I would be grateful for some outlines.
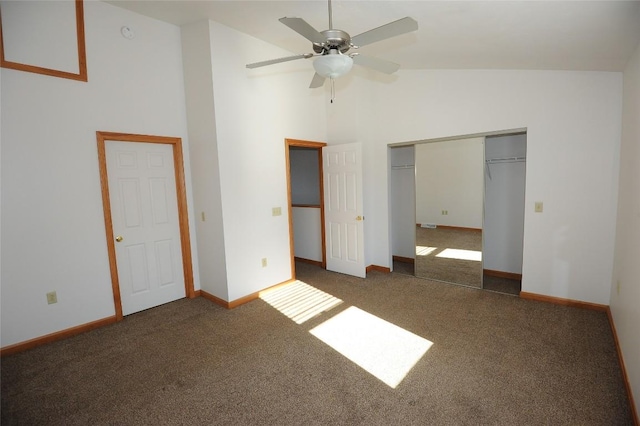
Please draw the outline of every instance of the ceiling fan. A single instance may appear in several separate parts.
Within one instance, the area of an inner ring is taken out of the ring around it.
[[[251,69],[294,60],[316,57],[313,64],[316,72],[309,87],[314,88],[323,86],[326,78],[335,79],[349,72],[353,63],[388,74],[392,74],[399,69],[400,65],[383,59],[362,55],[356,52],[348,53],[349,49],[353,49],[417,30],[419,25],[414,19],[407,17],[394,21],[352,37],[345,31],[333,28],[332,17],[331,0],[328,0],[329,24],[329,29],[322,31],[318,31],[301,18],[291,17],[282,17],[279,21],[312,42],[313,53],[306,53],[247,64],[247,68]]]

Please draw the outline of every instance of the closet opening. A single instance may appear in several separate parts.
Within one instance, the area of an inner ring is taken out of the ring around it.
[[[295,261],[303,262],[326,268],[325,232],[324,217],[322,147],[326,146],[326,143],[289,139],[285,139],[285,150],[286,156],[290,241],[292,278],[295,279]]]
[[[486,136],[485,141],[484,215],[483,230],[483,289],[518,295],[521,290],[523,254],[526,161],[527,141],[526,133],[508,135]]]
[[[526,159],[526,129],[511,130],[409,142],[389,145],[389,198],[391,217],[391,254],[394,272],[413,274],[417,277],[509,294],[518,295],[521,289],[523,244]]]

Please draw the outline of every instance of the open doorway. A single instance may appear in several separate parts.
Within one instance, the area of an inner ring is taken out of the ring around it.
[[[303,262],[326,268],[326,255],[323,194],[324,193],[323,178],[322,147],[326,146],[326,143],[289,139],[285,139],[285,149],[286,157],[290,237],[292,278],[295,278],[295,261]]]

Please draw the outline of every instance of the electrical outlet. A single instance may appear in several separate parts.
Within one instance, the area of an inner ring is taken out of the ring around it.
[[[272,210],[272,216],[279,216],[283,213],[281,213],[281,208],[279,207],[273,207]]]
[[[46,294],[47,302],[49,304],[53,304],[57,303],[57,293],[54,291]]]
[[[535,212],[538,213],[542,213],[543,211],[543,202],[535,202],[534,209]]]
[[[621,282],[620,280],[617,280],[616,287],[616,292],[618,296],[620,294]]]
[[[261,263],[263,268],[266,267],[267,267],[267,258],[262,258]]]
[[[443,215],[448,215],[448,210],[442,210],[441,213]]]
[[[201,219],[204,223],[205,219],[205,213],[203,210],[201,213]]]

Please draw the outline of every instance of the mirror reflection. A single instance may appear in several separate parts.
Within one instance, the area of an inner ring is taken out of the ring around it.
[[[415,276],[482,288],[482,240],[484,177],[484,137],[418,144],[415,146],[416,214]]]

